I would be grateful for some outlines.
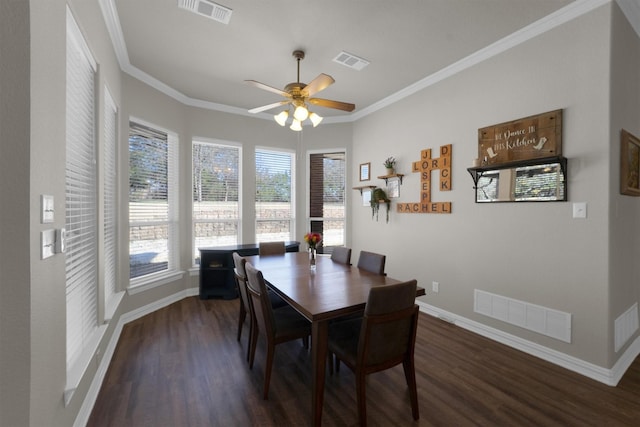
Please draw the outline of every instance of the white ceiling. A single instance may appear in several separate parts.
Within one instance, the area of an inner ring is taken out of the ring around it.
[[[296,63],[291,51],[299,48],[307,53],[301,64],[301,81],[307,83],[321,73],[330,74],[337,81],[317,96],[356,104],[356,110],[352,113],[318,107],[311,108],[330,121],[349,121],[396,99],[440,76],[487,57],[605,3],[606,0],[250,0],[217,0],[220,4],[233,10],[230,23],[225,25],[177,7],[178,0],[99,0],[123,70],[187,104],[242,114],[248,109],[282,100],[278,95],[249,86],[243,80],[253,79],[277,88],[296,81]],[[371,64],[359,72],[332,61],[342,50],[369,60]],[[278,109],[257,115],[265,118],[277,113]]]

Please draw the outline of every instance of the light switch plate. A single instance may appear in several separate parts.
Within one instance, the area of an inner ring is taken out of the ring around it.
[[[54,217],[54,197],[51,195],[46,195],[42,194],[41,197],[41,223],[45,224],[46,223],[53,223],[55,218]]]
[[[573,203],[573,218],[583,219],[587,217],[587,203],[583,202],[579,202],[577,203]]]
[[[49,257],[54,255],[55,243],[55,229],[51,229],[49,230],[45,230],[41,232],[41,259],[45,259]]]

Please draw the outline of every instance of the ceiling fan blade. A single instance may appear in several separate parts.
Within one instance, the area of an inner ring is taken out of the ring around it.
[[[355,109],[355,104],[348,103],[337,101],[325,99],[317,98],[312,98],[308,99],[309,103],[320,106],[330,108],[337,109],[350,112]]]
[[[302,88],[301,94],[305,97],[309,97],[333,84],[335,81],[331,76],[322,73],[313,80],[303,89]]]
[[[281,95],[281,96],[290,97],[290,95],[282,90],[272,87],[254,80],[245,80],[245,83],[255,87]]]
[[[257,113],[269,110],[282,105],[286,104],[290,102],[289,100],[283,100],[285,101],[281,101],[267,105],[259,107],[258,107],[248,110],[249,113]]]

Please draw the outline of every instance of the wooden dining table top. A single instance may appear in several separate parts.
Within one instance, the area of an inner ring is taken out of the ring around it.
[[[309,255],[305,252],[293,252],[282,255],[246,257],[247,261],[263,273],[264,278],[272,289],[276,292],[305,317],[311,321],[325,320],[364,310],[370,289],[374,287],[400,283],[400,280],[362,270],[354,266],[346,265],[332,261],[329,257],[321,256],[316,258],[316,272],[310,270]],[[424,288],[419,288],[417,296],[424,295]]]

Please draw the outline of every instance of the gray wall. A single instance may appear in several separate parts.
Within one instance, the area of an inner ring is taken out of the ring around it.
[[[0,266],[0,425],[27,425],[29,420],[29,405],[31,372],[30,359],[31,346],[30,339],[30,266],[29,239],[25,238],[29,233],[30,164],[29,160],[30,144],[30,77],[29,73],[30,61],[29,53],[30,37],[29,2],[1,1],[0,6],[0,94],[0,184]]]
[[[391,155],[399,158],[398,171],[407,175],[401,188],[400,202],[419,201],[419,177],[411,172],[411,162],[418,159],[421,149],[431,148],[437,154],[440,145],[453,144],[452,192],[439,192],[433,187],[433,200],[452,202],[452,215],[392,213],[389,224],[372,221],[369,208],[353,206],[353,232],[354,250],[367,249],[387,254],[387,270],[390,276],[405,279],[416,278],[429,292],[422,300],[428,304],[600,366],[612,367],[611,348],[612,321],[608,302],[610,298],[609,267],[610,181],[615,173],[610,171],[609,88],[610,4],[592,12],[528,41],[430,87],[398,103],[360,120],[354,124],[354,155],[352,176],[356,175],[355,164],[371,161],[374,176],[383,174],[382,160]],[[473,182],[466,169],[477,156],[477,129],[483,127],[557,109],[563,109],[563,154],[569,158],[568,203],[474,204]],[[474,288],[573,314],[573,342],[567,343],[473,313]],[[587,220],[572,219],[572,202],[588,202]],[[439,281],[439,293],[431,292],[431,281]],[[620,212],[621,217],[631,216],[633,212]]]

